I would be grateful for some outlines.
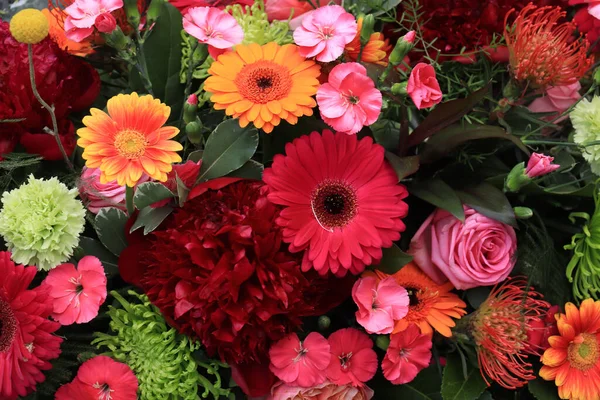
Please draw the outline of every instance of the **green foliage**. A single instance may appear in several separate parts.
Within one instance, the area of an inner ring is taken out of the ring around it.
[[[183,30],[180,32],[181,38],[181,55],[180,82],[183,84],[187,82],[190,63],[192,63],[192,77],[195,79],[206,79],[209,75],[208,70],[214,60],[212,57],[208,56],[206,46],[197,46],[198,40]]]
[[[516,227],[516,220],[514,210],[504,193],[489,183],[484,182],[479,184],[465,186],[456,192],[463,203],[474,209],[478,212],[488,217],[512,226]]]
[[[137,217],[135,223],[131,226],[130,232],[133,232],[140,228],[144,228],[143,232],[145,236],[146,235],[155,230],[172,212],[173,208],[167,205],[162,207],[158,208],[147,207],[141,210]]]
[[[152,204],[164,200],[172,198],[174,196],[172,192],[164,185],[160,183],[156,182],[146,182],[137,186],[134,196],[134,203],[136,207],[140,210],[151,205]]]
[[[528,385],[529,392],[538,400],[559,400],[557,385],[553,382],[546,381],[538,377],[538,378],[529,382]]]
[[[227,366],[214,360],[199,361],[194,353],[200,349],[200,345],[183,335],[178,334],[176,330],[168,325],[156,307],[151,304],[146,296],[129,291],[130,300],[127,300],[113,290],[112,295],[120,303],[110,307],[107,313],[111,319],[110,327],[113,334],[96,333],[97,338],[91,343],[100,348],[106,348],[109,356],[127,364],[131,367],[139,381],[140,400],[195,400],[200,396],[207,399],[211,394],[214,399],[229,395],[229,389],[223,389],[219,369]]]
[[[79,260],[85,256],[90,255],[97,257],[101,262],[104,268],[106,274],[109,278],[118,274],[118,258],[104,247],[98,240],[91,238],[82,236],[80,238],[79,245],[74,254],[74,259]]]
[[[419,170],[420,164],[420,156],[415,156],[399,157],[393,153],[388,151],[385,155],[387,161],[391,164],[395,171],[398,177],[399,182],[405,178],[415,173]]]
[[[392,247],[383,249],[383,255],[381,261],[376,265],[376,269],[385,273],[391,275],[399,271],[402,267],[411,262],[413,258],[411,255],[407,254],[401,250],[395,243]]]
[[[106,248],[115,255],[119,256],[122,251],[127,247],[127,242],[125,238],[125,224],[127,223],[128,217],[126,213],[119,209],[111,207],[101,208],[95,218],[95,229],[99,239]]]
[[[477,400],[487,386],[481,375],[480,370],[472,366],[457,353],[453,353],[448,356],[446,365],[444,369],[441,391],[442,396],[444,400]]]
[[[437,207],[445,210],[449,212],[457,218],[464,222],[465,217],[462,202],[454,190],[450,186],[440,179],[428,179],[410,186],[408,191],[413,195]]]
[[[281,45],[294,42],[292,36],[289,32],[289,26],[288,21],[277,21],[269,22],[265,7],[264,0],[255,0],[251,6],[244,6],[237,4],[227,7],[227,9],[237,21],[244,31],[244,35],[243,44],[257,43],[261,46],[270,42],[275,42]]]
[[[441,391],[441,377],[439,367],[434,365],[427,368],[418,373],[415,379],[407,384],[399,385],[394,385],[379,374],[369,384],[375,392],[375,398],[378,400],[442,400]]]

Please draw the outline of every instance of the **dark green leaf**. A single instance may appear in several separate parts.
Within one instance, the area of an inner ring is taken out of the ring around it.
[[[84,256],[90,255],[97,257],[101,261],[106,273],[109,277],[118,275],[118,258],[110,252],[97,240],[87,237],[81,236],[79,243],[79,247],[82,251],[81,257],[76,257],[80,260]]]
[[[134,196],[134,203],[137,209],[141,210],[149,206],[154,203],[167,199],[174,197],[173,193],[165,186],[163,184],[155,182],[146,182],[137,186]]]
[[[476,309],[487,299],[491,291],[490,287],[476,287],[466,291],[466,295],[470,305]]]
[[[400,123],[398,122],[386,119],[380,119],[372,125],[370,127],[376,142],[384,147],[387,151],[395,151],[398,147],[400,128]]]
[[[447,362],[444,370],[442,382],[441,393],[444,400],[477,400],[487,386],[481,375],[480,371],[476,368],[471,367],[468,363],[464,364],[458,353],[452,353],[447,358]],[[466,376],[462,371],[466,365]]]
[[[224,176],[241,167],[254,155],[258,145],[258,133],[256,129],[249,126],[245,128],[240,128],[238,119],[230,119],[220,123],[217,127],[211,134],[207,141],[202,157],[202,162],[200,174],[198,182]]]
[[[185,184],[179,177],[180,176],[176,175],[177,193],[179,207],[183,207],[183,205],[187,200],[190,190]]]
[[[202,160],[203,152],[203,150],[196,150],[198,151],[194,151],[189,154],[187,159],[188,161],[192,161],[196,163],[201,160]]]
[[[263,145],[263,164],[266,165],[271,162],[275,154],[283,154],[285,151],[285,144],[292,141],[300,136],[307,135],[314,131],[322,132],[325,129],[331,129],[322,121],[314,117],[304,117],[299,119],[297,124],[292,125],[284,121],[282,121],[280,125],[274,128],[272,133],[262,135]]]
[[[128,219],[126,213],[119,209],[110,207],[100,209],[96,216],[95,221],[95,229],[99,239],[106,248],[115,255],[119,256],[122,250],[127,247],[127,242],[125,238],[125,225]]]
[[[394,274],[407,264],[412,261],[413,257],[407,254],[401,250],[395,243],[392,247],[383,249],[383,256],[379,264],[375,266],[376,269],[390,275]]]
[[[236,177],[250,179],[254,179],[258,180],[262,179],[262,174],[264,170],[264,166],[260,163],[256,161],[252,160],[248,160],[243,166],[236,170],[228,174],[227,176],[232,177]]]
[[[513,208],[503,192],[492,185],[484,182],[478,185],[466,187],[461,190],[455,191],[463,202],[478,212],[491,218],[509,225],[516,227],[516,220]]]
[[[559,400],[558,391],[557,387],[554,382],[545,381],[541,378],[534,379],[536,380],[529,381],[528,386],[529,392],[538,400]]]
[[[374,380],[370,382],[369,386],[375,391],[377,400],[442,400],[441,393],[441,378],[439,374],[437,366],[431,366],[419,372],[415,379],[407,384],[399,385],[394,385],[378,374]]]
[[[131,228],[130,233],[144,226],[144,235],[149,234],[161,224],[173,210],[170,206],[166,206],[158,208],[147,207],[140,211],[135,222]]]
[[[493,400],[493,398],[490,392],[489,391],[485,391],[479,396],[478,400]]]
[[[503,139],[511,141],[520,149],[527,154],[530,154],[526,147],[519,138],[508,133],[503,129],[497,126],[479,125],[472,124],[467,126],[459,125],[454,125],[444,129],[429,139],[426,143],[420,159],[427,163],[435,161],[445,156],[462,144],[471,140],[488,139]]]
[[[390,163],[394,169],[398,177],[399,182],[406,177],[411,175],[415,173],[419,170],[420,164],[420,157],[416,156],[398,157],[398,156],[388,151],[385,155],[386,158]]]
[[[409,189],[409,193],[439,208],[446,210],[462,221],[465,219],[463,206],[461,201],[456,192],[442,180],[438,179],[433,179],[411,185]]]

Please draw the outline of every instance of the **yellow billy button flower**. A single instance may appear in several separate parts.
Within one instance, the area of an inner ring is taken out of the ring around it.
[[[26,44],[36,44],[47,38],[49,31],[49,24],[47,18],[41,11],[34,9],[24,9],[13,16],[10,22],[10,31],[12,35],[18,42]]]

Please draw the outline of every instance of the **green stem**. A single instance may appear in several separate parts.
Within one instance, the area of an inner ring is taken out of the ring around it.
[[[199,41],[194,40],[192,45],[190,45],[190,56],[188,62],[188,67],[186,79],[186,86],[184,92],[184,96],[183,103],[184,105],[191,93],[192,81],[194,69],[196,68],[194,57],[195,52],[199,44]],[[180,115],[181,129],[183,129],[184,125],[183,117],[184,113],[184,107],[182,107]]]
[[[126,203],[127,211],[129,216],[132,216],[135,210],[134,201],[134,188],[127,185],[126,186]]]
[[[60,151],[68,167],[71,171],[75,171],[73,165],[65,150],[60,138],[58,131],[58,127],[55,113],[54,111],[54,107],[45,102],[39,93],[36,86],[35,79],[35,73],[33,55],[33,48],[32,44],[28,44],[28,49],[29,71],[31,85],[33,94],[41,105],[48,111],[51,117],[53,128],[51,131],[49,129],[45,131],[54,136]]]
[[[135,64],[140,74],[143,83],[146,90],[150,95],[154,96],[153,92],[152,83],[149,77],[148,69],[144,49],[144,40],[140,35],[139,29],[136,29],[137,45],[137,61]]]

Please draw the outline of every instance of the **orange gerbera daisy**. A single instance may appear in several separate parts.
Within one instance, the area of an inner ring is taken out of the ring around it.
[[[558,392],[561,399],[583,400],[596,400],[600,398],[600,301],[595,301],[591,299],[585,299],[578,310],[572,302],[565,305],[565,314],[557,314],[557,324],[560,336],[550,336],[549,341],[550,347],[544,353],[541,360],[544,365],[540,371],[540,376],[546,380],[554,380],[558,388]]]
[[[456,294],[449,292],[454,288],[450,282],[439,286],[420,270],[416,264],[410,263],[393,275],[396,281],[408,291],[410,301],[408,314],[396,323],[393,333],[403,332],[412,324],[417,325],[423,334],[433,335],[433,329],[446,337],[451,337],[452,333],[450,328],[456,326],[452,318],[460,319],[467,312],[463,309],[467,306]],[[389,275],[377,270],[377,275],[382,279]]]
[[[167,173],[171,171],[173,162],[180,162],[181,158],[176,152],[183,149],[181,144],[170,139],[178,135],[179,129],[169,126],[164,126],[170,114],[170,108],[150,95],[140,96],[136,93],[126,95],[120,94],[111,98],[107,104],[108,114],[98,109],[91,108],[91,115],[82,119],[85,127],[78,130],[78,145],[85,149],[82,156],[86,161],[86,166],[101,169],[100,183],[106,183],[117,180],[118,184],[133,187],[144,173],[152,178],[163,182],[167,180]]]
[[[364,47],[361,56],[361,61],[378,64],[378,65],[387,66],[388,62],[388,56],[392,49],[388,39],[385,38],[383,34],[379,32],[371,33],[369,40]],[[360,35],[362,28],[363,18],[359,17],[357,21],[358,29],[357,34],[353,40],[345,46],[345,51],[347,55],[351,60],[356,61],[360,52]]]
[[[312,115],[316,102],[312,96],[316,94],[319,83],[320,67],[313,61],[307,60],[299,54],[297,46],[291,44],[282,46],[272,42],[262,46],[255,43],[236,46],[234,51],[227,52],[219,56],[208,71],[210,75],[205,81],[204,89],[212,94],[211,100],[214,104],[214,108],[225,110],[226,114],[238,118],[241,127],[245,127],[251,122],[258,128],[270,133],[283,119],[292,124],[296,124],[299,116]]]

